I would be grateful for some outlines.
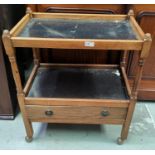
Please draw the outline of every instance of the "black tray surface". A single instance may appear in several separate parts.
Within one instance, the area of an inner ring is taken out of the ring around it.
[[[37,72],[36,76],[34,80],[28,95],[28,97],[33,97],[54,98],[72,98],[91,99],[128,99],[128,98],[125,86],[121,76],[120,73],[119,69],[99,69],[69,68],[48,68],[40,67]]]
[[[54,38],[83,39],[109,39],[136,40],[137,38],[128,20],[103,20],[91,19],[93,20],[87,19],[50,19],[32,18],[25,26],[21,32],[18,36],[21,37],[27,37],[48,38]]]

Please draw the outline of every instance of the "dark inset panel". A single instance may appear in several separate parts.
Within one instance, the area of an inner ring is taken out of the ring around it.
[[[60,69],[50,68],[40,68],[38,71],[28,95],[30,97],[44,97],[65,98],[78,98],[99,99],[128,99],[127,92],[126,94],[126,89],[123,82],[122,83],[122,78],[118,69],[88,69],[66,68]]]
[[[99,20],[95,19],[91,20],[87,19],[83,20],[71,19],[44,19],[32,18],[19,35],[21,37],[29,37],[50,38],[61,38],[82,39],[130,39],[132,40],[136,39],[136,36],[132,29],[132,28],[128,20]]]

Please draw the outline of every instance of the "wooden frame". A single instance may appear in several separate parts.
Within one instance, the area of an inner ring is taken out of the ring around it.
[[[42,18],[57,19],[57,18],[64,19],[94,19],[119,20],[123,20],[129,17],[127,16],[129,15],[108,15],[102,14],[104,15],[84,14],[67,14],[67,16],[63,13],[29,13],[31,14],[26,14],[19,22],[10,32],[12,43],[14,47],[23,47],[52,48],[58,48],[69,49],[73,48],[78,49],[102,49],[119,50],[123,49],[128,50],[141,50],[141,46],[142,48],[144,34],[140,27],[137,24],[135,20],[131,17],[130,22],[132,27],[135,32],[138,39],[139,40],[109,40],[101,39],[103,40],[93,39],[75,39],[77,40],[71,39],[67,39],[47,38],[30,38],[18,37],[18,35],[26,24],[31,18]],[[96,44],[95,45],[94,47],[85,47],[84,44],[87,41],[92,41]]]
[[[129,11],[128,15],[105,15],[83,14],[44,13],[33,13],[29,8],[26,14],[21,20],[10,32],[5,30],[3,34],[3,41],[5,48],[7,54],[11,63],[13,74],[17,89],[17,94],[20,107],[22,113],[25,126],[27,134],[26,139],[29,143],[32,139],[33,135],[32,122],[35,121],[49,122],[66,123],[79,123],[106,124],[122,124],[123,126],[120,139],[118,137],[118,143],[121,144],[127,137],[129,128],[134,110],[135,105],[137,97],[137,91],[141,77],[143,68],[144,62],[147,57],[149,53],[149,49],[151,45],[151,38],[150,34],[144,34],[143,32],[136,22],[133,15],[133,11]],[[27,96],[37,72],[39,67],[43,67],[47,68],[51,67],[58,68],[70,67],[85,68],[107,68],[105,69],[119,68],[121,72],[127,91],[129,98],[125,100],[121,99],[96,99],[64,98],[48,98],[38,97],[36,98]],[[130,21],[133,30],[137,36],[137,40],[122,40],[90,39],[73,39],[39,38],[29,38],[19,37],[18,35],[26,24],[31,18],[42,18],[85,19],[105,19],[110,20],[117,19],[122,20],[126,19]],[[64,48],[69,49],[73,48],[82,49],[98,49],[123,50],[124,52],[120,65],[108,65],[86,64],[46,64],[40,63],[38,48]],[[29,47],[33,48],[34,63],[34,67],[30,76],[24,88],[22,87],[15,56],[15,47]],[[125,58],[128,50],[133,50],[140,53],[137,74],[134,82],[132,90],[129,85],[128,80],[125,69]],[[84,46],[85,41],[92,41],[95,43],[95,47],[88,47]],[[83,108],[88,110],[86,115],[82,112]],[[58,115],[53,115],[53,112],[51,108],[56,110],[57,114]],[[74,116],[74,120],[72,117],[72,111],[79,116]],[[86,116],[86,120],[81,120],[80,114],[82,117]],[[68,118],[68,120],[62,118],[62,113],[64,116],[64,118]],[[100,111],[101,109],[101,113],[97,116]],[[91,113],[94,115],[92,118]],[[94,117],[96,118],[96,122],[94,118]],[[109,113],[110,110],[111,116]],[[104,117],[104,120],[101,118]],[[53,120],[51,116],[53,116]]]

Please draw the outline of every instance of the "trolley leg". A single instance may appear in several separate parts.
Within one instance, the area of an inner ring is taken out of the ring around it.
[[[122,144],[125,139],[127,139],[128,134],[130,125],[132,118],[135,106],[137,100],[137,96],[138,88],[142,74],[143,69],[144,61],[143,59],[139,59],[138,65],[139,63],[137,70],[137,74],[134,80],[134,81],[131,94],[130,101],[127,114],[124,125],[123,125],[121,133],[121,137],[119,138],[117,142],[119,143],[117,144]]]
[[[134,110],[136,102],[136,99],[132,99],[134,100],[131,100],[130,105],[128,109],[127,117],[126,118],[125,123],[124,123],[122,128],[121,135],[117,140],[117,142],[119,145],[123,144],[124,140],[126,140],[128,135],[129,129],[131,122]]]
[[[26,142],[31,142],[33,139],[33,131],[32,122],[27,118],[26,111],[24,105],[24,95],[22,94],[18,94],[18,98],[19,104],[23,119],[26,131],[26,135],[27,134],[25,138]]]
[[[25,125],[27,135],[26,137],[26,141],[28,142],[32,141],[33,133],[32,124],[28,118],[26,113],[25,104],[25,99],[24,101],[25,95],[23,91],[21,80],[17,64],[15,52],[15,48],[13,46],[11,39],[10,32],[8,30],[4,30],[3,33],[3,37],[2,37],[5,49],[10,61],[13,75],[16,86],[18,100],[22,116],[23,116],[24,125]]]

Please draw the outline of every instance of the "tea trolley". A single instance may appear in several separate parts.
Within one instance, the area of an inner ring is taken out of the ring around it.
[[[145,60],[147,58],[151,44],[151,38],[150,34],[144,34],[134,18],[134,14],[131,9],[127,15],[86,14],[54,13],[42,13],[32,12],[29,7],[26,14],[11,31],[5,30],[4,31],[2,36],[5,49],[11,63],[12,70],[17,90],[18,99],[26,130],[26,141],[31,142],[33,138],[33,133],[32,122],[63,123],[96,124],[111,124],[122,125],[121,135],[117,140],[118,144],[122,144],[125,139],[127,139],[129,129],[137,98],[137,91],[140,81]],[[76,49],[86,50],[84,49],[95,50],[113,50],[113,52],[122,51],[122,57],[119,65],[117,64],[71,64],[41,63],[40,58],[40,48]],[[16,60],[15,47],[33,48],[34,66],[25,86],[22,88],[21,80]],[[125,68],[127,55],[128,51],[139,52],[139,59],[137,65],[137,70],[132,87],[130,87]]]

